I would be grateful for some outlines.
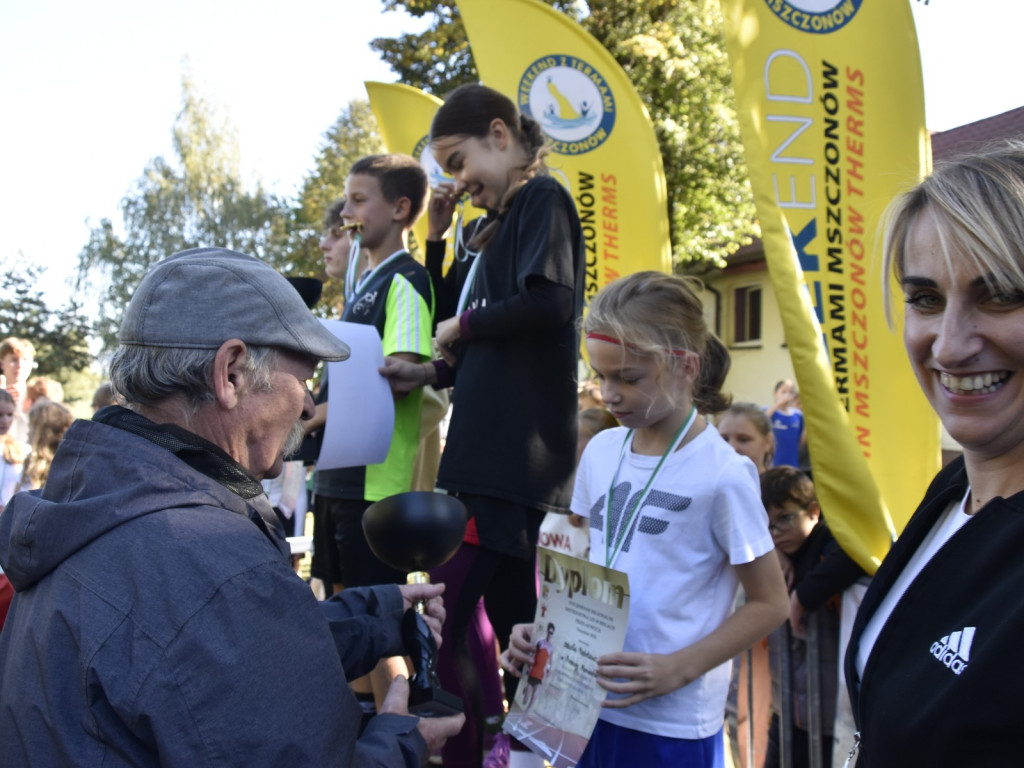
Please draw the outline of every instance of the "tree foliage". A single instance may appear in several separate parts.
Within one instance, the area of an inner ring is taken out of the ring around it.
[[[666,174],[673,259],[678,268],[697,262],[721,264],[726,256],[757,232],[754,206],[744,162],[722,29],[723,23],[719,0],[593,0],[584,7],[574,1],[547,3],[573,17],[605,47],[625,70],[648,108],[661,149]],[[434,24],[422,33],[372,41],[372,45],[403,82],[442,96],[458,85],[478,79],[454,0],[383,0],[386,10],[403,9],[417,18],[434,14]]]
[[[36,368],[32,375],[46,375],[66,384],[73,372],[86,370],[93,359],[88,347],[91,325],[74,299],[55,309],[49,306],[37,286],[42,285],[46,270],[38,265],[31,264],[26,266],[6,265],[0,277],[0,332],[4,338],[11,336],[23,338],[31,342],[36,350]]]
[[[586,29],[609,50],[630,77],[649,110],[662,153],[669,193],[669,209],[674,263],[701,262],[721,263],[754,233],[756,214],[745,163],[724,37],[720,0],[607,0],[591,3],[591,13],[582,21]]]
[[[289,210],[286,204],[265,192],[259,185],[250,191],[242,183],[239,170],[237,142],[232,132],[186,76],[182,84],[183,106],[172,129],[176,163],[157,157],[151,160],[140,179],[121,202],[123,235],[108,218],[91,230],[89,240],[78,257],[78,289],[92,288],[99,297],[97,333],[108,349],[116,345],[116,330],[124,309],[139,281],[151,265],[177,251],[200,246],[217,246],[241,251],[274,262],[286,249]],[[182,311],[187,311],[187,297],[183,297]]]
[[[349,168],[359,159],[367,155],[385,152],[368,100],[354,100],[344,108],[335,122],[323,135],[323,140],[314,160],[314,168],[303,181],[296,204],[292,211],[286,261],[275,265],[287,274],[324,278],[323,260],[319,245],[323,213],[334,201],[342,197]],[[324,288],[323,299],[318,309],[324,312],[337,305],[343,288],[336,282],[328,282]]]
[[[369,44],[399,76],[399,81],[416,87],[440,97],[462,84],[478,82],[479,77],[455,0],[382,0],[386,11],[402,10],[415,18],[434,17],[432,26],[421,33],[408,33],[395,38],[376,38]],[[580,15],[580,0],[541,0],[577,20]]]
[[[385,10],[392,11],[400,9],[417,18],[434,14],[435,20],[431,27],[421,33],[410,33],[394,38],[376,38],[369,44],[398,75],[400,82],[413,85],[440,97],[460,85],[478,81],[478,76],[458,9],[454,0],[433,1],[429,0],[384,0]]]

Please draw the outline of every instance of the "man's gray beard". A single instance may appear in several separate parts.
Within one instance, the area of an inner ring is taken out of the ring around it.
[[[304,422],[300,419],[292,428],[287,437],[282,450],[282,455],[286,460],[299,449],[305,436]]]

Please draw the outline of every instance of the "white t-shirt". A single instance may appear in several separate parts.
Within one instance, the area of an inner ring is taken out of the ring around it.
[[[8,463],[0,456],[0,506],[5,506],[16,490],[22,476],[23,467],[23,463]]]
[[[965,502],[971,493],[969,488],[963,500],[951,502],[935,522],[890,588],[862,632],[856,660],[856,667],[858,678],[862,678],[867,660],[879,635],[896,605],[911,584],[933,557],[959,529],[973,518],[964,511]]]
[[[629,574],[630,610],[624,651],[669,654],[700,640],[719,627],[730,613],[739,579],[731,565],[745,564],[774,549],[753,463],[736,453],[713,428],[706,428],[694,440],[667,458],[625,537],[613,567]],[[643,732],[677,738],[697,739],[712,736],[722,727],[732,662],[726,662],[680,690],[621,709],[603,709],[601,720]],[[590,518],[591,562],[606,564],[605,534],[608,490],[616,471],[627,429],[619,428],[602,431],[589,442],[577,472],[571,511]],[[642,492],[661,457],[638,455],[627,449],[615,482],[611,515],[613,536],[622,524],[624,501]]]

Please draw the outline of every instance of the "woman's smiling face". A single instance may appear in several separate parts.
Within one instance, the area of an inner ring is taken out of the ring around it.
[[[973,259],[954,250],[946,260],[940,237],[941,222],[931,209],[924,209],[909,228],[903,262],[903,289],[906,300],[904,340],[910,361],[924,393],[952,437],[968,451],[984,457],[999,456],[1024,446],[1024,291],[995,288],[993,275],[984,274]]]

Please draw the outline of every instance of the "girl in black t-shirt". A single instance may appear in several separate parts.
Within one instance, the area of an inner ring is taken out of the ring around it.
[[[443,238],[457,200],[464,194],[488,216],[467,229],[473,233],[466,248],[477,256],[457,263],[454,276],[439,274],[444,243],[428,242],[428,260],[442,309],[448,297],[449,316],[438,324],[436,341],[443,359],[424,364],[388,362],[382,371],[398,394],[426,385],[456,387],[452,417],[437,484],[464,501],[472,517],[464,546],[434,577],[446,582],[447,621],[439,666],[444,686],[467,699],[467,724],[460,739],[450,740],[444,755],[445,765],[479,765],[481,739],[477,674],[468,653],[467,628],[481,596],[498,639],[506,641],[514,623],[532,619],[536,603],[535,552],[538,529],[545,512],[568,512],[576,452],[578,321],[582,310],[584,246],[579,219],[569,192],[544,172],[544,139],[537,122],[520,113],[509,98],[485,86],[469,85],[457,89],[435,115],[429,136],[434,157],[456,182],[436,189],[430,206],[431,238]]]

